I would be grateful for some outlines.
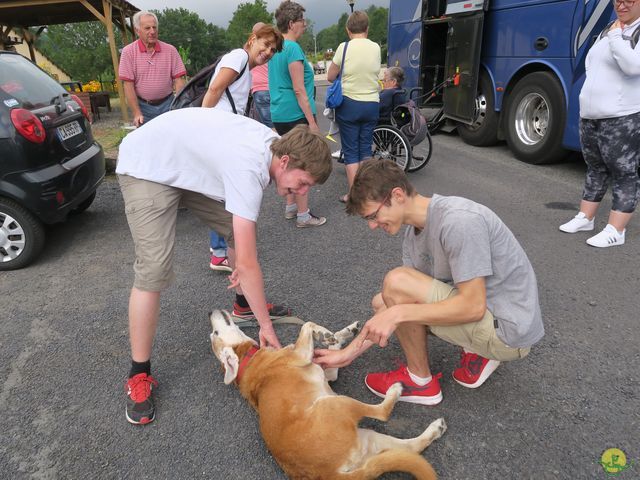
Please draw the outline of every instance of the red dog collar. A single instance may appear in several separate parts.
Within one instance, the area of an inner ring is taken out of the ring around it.
[[[253,345],[247,352],[241,361],[238,368],[238,372],[236,376],[236,381],[239,385],[239,383],[246,367],[249,362],[253,357],[259,350],[259,347]]]

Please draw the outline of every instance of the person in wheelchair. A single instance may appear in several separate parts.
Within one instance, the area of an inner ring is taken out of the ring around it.
[[[382,89],[379,93],[379,119],[373,133],[373,158],[392,160],[404,170],[411,172],[417,171],[424,167],[430,161],[432,144],[426,121],[415,102],[407,99],[406,91],[402,88],[405,77],[403,69],[399,67],[389,67],[383,72]],[[422,150],[426,154],[419,156],[414,154],[412,148],[426,140]],[[344,158],[340,149],[331,154],[340,163],[344,163]]]
[[[379,116],[378,125],[387,125],[391,124],[391,116],[394,108],[406,102],[406,93],[402,86],[405,76],[402,68],[397,66],[388,68],[384,71],[383,78],[381,82],[383,88],[379,95],[380,99],[379,108]]]

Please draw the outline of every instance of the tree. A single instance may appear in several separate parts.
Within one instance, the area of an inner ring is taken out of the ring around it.
[[[258,22],[263,22],[269,24],[273,23],[274,15],[268,12],[265,0],[256,0],[252,3],[243,3],[239,4],[230,21],[227,30],[227,40],[230,48],[239,48],[243,46],[251,33],[253,26]]]
[[[108,42],[106,28],[100,21],[57,25],[48,27],[46,32],[37,40],[36,47],[46,56],[70,75],[75,80],[86,82],[95,79],[102,81],[114,79],[113,65]],[[121,37],[120,32],[116,30],[116,44],[121,44]]]
[[[382,46],[387,44],[388,12],[388,8],[378,7],[371,5],[366,11],[369,18],[369,31],[368,38]]]
[[[314,28],[314,24],[312,20],[307,20],[307,22],[304,34],[298,39],[298,43],[306,54],[310,55],[314,53],[314,36],[313,32]]]
[[[209,64],[216,58],[227,51],[229,46],[225,38],[225,30],[208,23],[195,13],[183,8],[166,8],[161,11],[154,11],[158,18],[160,39],[175,46],[181,54],[187,57],[185,64],[188,74],[192,75]]]
[[[320,31],[317,36],[317,45],[319,50],[324,51],[330,49],[335,50],[339,44],[349,39],[346,32],[346,24],[348,17],[348,13],[343,13],[340,17],[337,24],[331,26]]]
[[[369,18],[369,31],[368,38],[376,43],[380,44],[382,52],[382,62],[386,60],[387,43],[388,13],[388,8],[378,7],[372,5],[365,10]],[[329,49],[335,50],[340,43],[348,40],[348,36],[346,32],[346,24],[349,14],[343,13],[335,24],[322,30],[317,34],[316,39],[318,51],[325,51]]]

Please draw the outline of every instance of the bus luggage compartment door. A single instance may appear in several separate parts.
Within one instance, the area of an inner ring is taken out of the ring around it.
[[[447,39],[445,66],[446,77],[452,81],[444,90],[444,112],[447,117],[460,122],[468,124],[473,123],[476,110],[476,102],[482,40],[482,32],[484,16],[484,12],[479,12],[469,15],[455,15],[450,18]]]

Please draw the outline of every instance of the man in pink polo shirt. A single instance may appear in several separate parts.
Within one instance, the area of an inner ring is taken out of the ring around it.
[[[126,100],[133,113],[133,124],[137,127],[163,113],[169,110],[174,90],[178,91],[184,86],[186,70],[179,54],[174,46],[158,40],[158,21],[156,15],[147,11],[140,11],[135,14],[133,18],[134,27],[139,39],[123,48],[119,66],[119,77],[123,81]]]

